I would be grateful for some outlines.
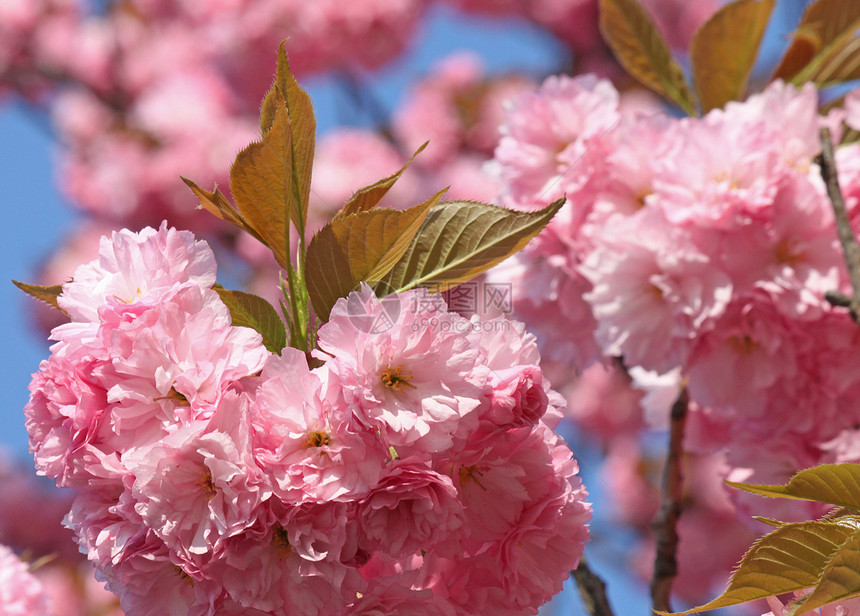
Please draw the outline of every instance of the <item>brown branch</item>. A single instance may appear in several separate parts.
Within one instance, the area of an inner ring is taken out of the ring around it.
[[[678,544],[677,524],[682,510],[683,482],[682,465],[682,446],[689,401],[687,390],[683,387],[671,410],[669,447],[663,477],[661,509],[653,525],[656,545],[656,553],[653,576],[650,585],[652,603],[653,609],[668,612],[672,611],[670,601],[672,584],[678,570],[676,555]]]
[[[833,209],[837,231],[842,246],[846,264],[852,285],[852,295],[848,296],[836,290],[828,291],[825,295],[826,300],[836,306],[847,307],[852,318],[856,323],[860,324],[860,248],[852,230],[843,195],[839,186],[831,133],[827,127],[821,129],[820,136],[822,151],[816,160],[820,167],[821,174]]]
[[[592,616],[614,616],[614,615],[605,592],[606,584],[598,575],[591,571],[583,555],[580,559],[578,567],[574,570],[571,573],[578,587],[587,612]]]

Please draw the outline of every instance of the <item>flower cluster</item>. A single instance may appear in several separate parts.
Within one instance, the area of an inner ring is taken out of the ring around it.
[[[27,566],[11,549],[4,545],[0,545],[0,612],[6,616],[49,616],[49,599],[42,584],[28,571]]]
[[[820,150],[819,127],[830,126],[838,140],[843,111],[819,116],[817,91],[811,84],[799,89],[778,81],[743,102],[732,102],[699,118],[674,118],[658,110],[629,110],[609,81],[587,77],[550,77],[539,89],[512,103],[491,168],[503,185],[503,204],[530,210],[566,195],[568,203],[528,249],[491,273],[491,279],[515,285],[514,312],[538,337],[543,356],[577,366],[583,374],[567,400],[572,412],[606,442],[610,457],[607,475],[628,467],[627,481],[649,462],[632,447],[643,423],[665,428],[668,409],[684,381],[692,402],[684,446],[690,456],[721,456],[713,472],[736,481],[785,483],[795,470],[822,463],[860,460],[857,435],[860,407],[854,402],[860,383],[860,358],[855,351],[860,332],[845,312],[824,301],[826,290],[849,290],[831,207],[814,157]],[[837,166],[851,217],[857,228],[860,190],[860,148],[855,143],[837,149]],[[807,518],[809,513],[782,501],[771,501],[767,514],[784,519]],[[622,358],[627,375],[610,380],[599,366],[607,357]],[[746,520],[748,497],[736,492],[731,496]],[[653,396],[655,381],[662,381],[660,400]],[[762,513],[762,502],[754,500],[755,512]],[[856,122],[848,105],[847,121]]]
[[[860,382],[858,361],[852,349],[858,334],[852,321],[824,301],[825,290],[845,288],[846,278],[830,206],[813,159],[819,150],[818,127],[841,118],[819,118],[814,87],[797,90],[778,81],[743,103],[732,103],[701,118],[672,119],[662,114],[624,113],[612,84],[595,78],[557,78],[549,79],[540,90],[519,100],[510,114],[494,165],[506,188],[504,200],[515,207],[532,207],[566,194],[570,203],[508,271],[520,287],[518,311],[544,341],[544,354],[585,367],[602,356],[624,357],[624,365],[664,374],[679,368],[688,380],[690,394],[714,422],[730,422],[737,430],[714,430],[699,449],[712,449],[727,443],[716,438],[718,434],[759,442],[762,435],[822,446],[860,418],[857,411],[844,405]],[[857,147],[842,148],[839,163],[849,171],[842,176],[852,208],[854,203]],[[815,407],[815,420],[806,411]]]
[[[52,355],[34,376],[25,418],[38,471],[78,491],[66,521],[128,616],[176,614],[528,614],[556,593],[583,551],[591,512],[570,451],[552,431],[562,415],[563,401],[540,371],[536,341],[517,323],[499,319],[495,328],[449,313],[440,297],[419,289],[379,300],[368,287],[338,301],[311,357],[292,347],[271,355],[255,330],[231,325],[231,315],[214,288],[215,262],[209,247],[188,233],[164,226],[135,234],[124,230],[103,238],[98,259],[79,267],[57,301],[72,320],[53,329]]]

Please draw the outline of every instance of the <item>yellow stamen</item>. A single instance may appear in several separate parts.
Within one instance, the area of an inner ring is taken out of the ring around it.
[[[326,446],[331,444],[331,436],[325,432],[316,430],[312,430],[308,432],[308,438],[305,444],[305,448],[314,447],[319,447]]]
[[[172,386],[167,395],[153,399],[154,401],[167,400],[171,400],[175,402],[180,406],[190,406],[190,402],[188,401],[187,397],[179,392]]]
[[[784,264],[793,266],[803,261],[804,257],[802,253],[796,252],[788,239],[782,241],[776,246],[775,255],[777,261]]]
[[[401,365],[393,366],[390,363],[381,374],[380,377],[386,388],[393,391],[400,391],[402,387],[406,387],[417,388],[411,383],[412,375],[404,371]]]
[[[475,464],[470,466],[460,466],[458,473],[461,485],[465,484],[469,482],[473,482],[481,488],[486,491],[486,487],[483,486],[479,480],[483,473]]]
[[[189,586],[193,586],[194,581],[183,569],[178,566],[174,566],[174,571],[177,576],[182,579],[185,584]]]
[[[217,488],[215,485],[210,471],[201,472],[201,476],[197,483],[201,488],[204,493],[209,499],[217,493]]]
[[[277,550],[279,558],[286,558],[291,552],[291,548],[287,531],[281,525],[275,525],[273,533],[273,543]]]
[[[757,345],[755,341],[747,335],[730,337],[728,341],[731,347],[737,352],[742,355],[749,355],[756,349]]]

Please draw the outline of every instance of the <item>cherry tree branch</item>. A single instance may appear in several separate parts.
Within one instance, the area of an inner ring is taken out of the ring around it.
[[[682,465],[683,455],[682,446],[689,402],[687,390],[683,387],[671,410],[669,447],[663,477],[661,509],[653,525],[655,537],[656,551],[653,576],[650,585],[650,590],[653,609],[663,611],[672,611],[670,601],[672,585],[678,570],[676,554],[679,541],[677,527],[682,509],[683,481]]]
[[[613,612],[606,596],[606,584],[602,579],[590,569],[584,555],[580,559],[577,569],[570,571],[578,587],[587,612],[592,616],[614,616]]]
[[[824,298],[834,306],[847,307],[852,318],[856,323],[860,324],[860,248],[852,230],[843,195],[839,185],[831,134],[828,128],[824,127],[820,132],[822,151],[816,160],[820,167],[821,174],[833,209],[837,231],[842,246],[846,264],[852,285],[852,295],[848,296],[836,290],[828,291]]]

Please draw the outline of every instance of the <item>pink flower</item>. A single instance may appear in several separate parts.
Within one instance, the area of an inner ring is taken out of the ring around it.
[[[109,396],[111,402],[146,403],[173,398],[180,394],[192,409],[216,404],[226,389],[235,381],[259,371],[269,354],[263,345],[261,336],[252,329],[230,326],[230,313],[215,291],[189,284],[173,289],[158,305],[130,304],[112,298],[99,312],[102,323],[99,333],[103,343],[110,353],[112,372],[109,377],[112,381]],[[144,396],[151,391],[152,397]]]
[[[679,146],[672,156],[663,156],[657,163],[654,200],[665,213],[670,222],[683,226],[693,225],[721,229],[733,229],[752,220],[768,219],[775,196],[784,177],[800,172],[805,174],[815,153],[819,150],[817,134],[821,121],[817,114],[817,99],[815,89],[809,86],[798,92],[791,86],[776,81],[764,92],[742,103],[730,103],[724,110],[714,110],[700,120],[684,119],[675,126]]]
[[[592,516],[586,493],[576,474],[578,469],[567,448],[550,430],[539,426],[526,438],[518,441],[498,439],[495,447],[460,458],[455,467],[455,482],[464,505],[469,541],[463,541],[463,555],[451,560],[430,553],[425,559],[427,587],[449,596],[451,601],[471,613],[518,614],[533,610],[561,590],[569,570],[576,567],[588,536],[587,522]]]
[[[856,130],[860,129],[860,89],[855,88],[846,95],[845,100],[846,123],[852,128]]]
[[[618,437],[636,434],[644,427],[643,414],[641,404],[643,393],[635,389],[629,375],[615,363],[599,364],[593,365],[579,375],[567,392],[567,406],[569,414],[578,424],[588,429],[589,433],[598,436],[602,442],[607,443]]]
[[[102,237],[98,259],[77,268],[72,281],[64,285],[59,304],[76,321],[98,321],[98,309],[111,298],[130,304],[152,305],[181,284],[191,282],[202,287],[210,287],[215,283],[216,265],[211,250],[205,242],[196,240],[190,232],[174,230],[163,223],[158,230],[147,228],[137,234],[126,230],[115,232],[110,238]]]
[[[100,363],[94,360],[72,361],[60,355],[55,355],[41,363],[30,384],[31,396],[24,410],[25,422],[30,438],[30,448],[35,458],[36,466],[40,473],[56,479],[60,486],[75,484],[88,443],[98,439],[105,429],[103,419],[107,403],[107,388],[92,377],[91,369]]]
[[[247,608],[278,614],[288,613],[303,616],[322,616],[338,612],[355,598],[364,585],[355,569],[341,563],[335,558],[309,560],[300,555],[292,546],[290,533],[284,525],[275,521],[267,524],[260,523],[229,539],[222,557],[210,563],[205,571],[207,577],[218,580],[231,600]],[[340,533],[342,528],[330,527],[329,532]]]
[[[463,548],[468,552],[478,551],[479,546],[489,542],[498,542],[513,532],[532,508],[549,501],[553,502],[558,515],[565,507],[572,507],[571,514],[583,524],[590,518],[590,509],[584,501],[587,495],[576,476],[578,468],[565,445],[545,426],[539,425],[526,434],[514,431],[501,435],[491,443],[472,451],[467,450],[453,460],[454,482],[464,506],[467,538],[463,542]],[[584,525],[582,532],[575,535],[583,542],[588,538]],[[578,551],[574,549],[570,557],[578,559]],[[580,512],[573,514],[574,509]]]
[[[683,363],[689,354],[692,342],[698,333],[713,326],[714,320],[724,312],[732,293],[731,280],[679,228],[672,225],[658,211],[647,209],[616,223],[596,240],[597,246],[586,260],[581,269],[595,287],[585,297],[591,304],[598,323],[596,336],[606,355],[624,356],[626,363],[665,373]]]
[[[254,412],[251,419],[254,437],[254,456],[261,468],[272,478],[275,494],[286,504],[360,499],[378,480],[389,452],[377,436],[356,424],[341,396],[339,380],[325,367],[310,372],[304,353],[287,347],[280,357],[274,356],[268,360],[261,375],[261,384],[254,396]]]
[[[343,611],[342,616],[399,616],[403,614],[408,614],[416,616],[455,616],[456,612],[453,606],[440,594],[427,589],[420,589],[410,588],[405,582],[397,583],[404,575],[397,578],[387,579],[387,583],[378,583],[373,585],[353,604]]]
[[[422,165],[438,167],[452,159],[462,147],[465,129],[456,105],[456,97],[464,95],[482,79],[483,67],[476,56],[464,52],[447,57],[437,64],[432,75],[416,85],[403,106],[394,116],[394,129],[399,139],[412,151],[426,141],[431,141],[418,160]]]
[[[840,288],[845,276],[844,267],[834,228],[831,207],[825,195],[804,176],[795,176],[784,181],[775,195],[772,210],[768,217],[757,224],[746,224],[725,237],[725,244],[731,243],[732,249],[722,248],[723,260],[739,294],[752,288],[767,290],[782,312],[803,321],[818,318],[830,308],[823,298],[827,291]]]
[[[779,162],[795,171],[802,173],[809,169],[813,159],[820,151],[819,131],[821,127],[833,124],[827,116],[820,116],[818,93],[813,84],[807,83],[801,89],[777,79],[768,85],[762,92],[752,95],[742,102],[734,101],[727,104],[724,111],[712,112],[716,119],[734,124],[740,131],[752,131],[757,133],[756,138],[765,137],[774,144]],[[762,143],[761,147],[768,147],[766,143]]]
[[[4,545],[0,545],[0,611],[6,616],[49,616],[49,601],[43,586],[28,570],[26,565],[17,555]]]
[[[529,15],[534,21],[550,30],[565,41],[570,47],[578,53],[585,53],[600,45],[600,39],[597,26],[598,9],[596,4],[591,0],[537,0],[527,4]]]
[[[317,503],[306,503],[293,507],[282,508],[276,504],[272,505],[276,513],[284,509],[279,518],[279,522],[291,549],[304,559],[313,562],[337,562],[358,566],[365,557],[358,547],[358,532],[354,517],[354,508],[352,503],[332,501]]]
[[[227,538],[242,532],[256,521],[260,506],[271,494],[267,479],[251,458],[247,400],[242,396],[231,392],[225,396],[209,422],[183,426],[151,446],[135,449],[123,455],[123,462],[134,475],[134,482],[131,487],[135,511],[171,551],[171,556],[179,562],[205,561],[217,556]]]
[[[500,596],[519,586],[512,613],[521,613],[546,600],[579,557],[590,513],[571,453],[549,430],[561,419],[564,402],[541,372],[536,342],[520,324],[500,318],[470,320],[449,311],[441,297],[422,289],[378,299],[367,286],[339,301],[319,332],[318,367],[310,370],[305,352],[288,348],[276,357],[265,351],[259,333],[232,325],[230,312],[211,285],[214,272],[206,245],[164,227],[134,235],[125,230],[102,242],[100,259],[78,269],[82,277],[67,283],[67,305],[82,318],[54,328],[52,355],[34,376],[27,420],[39,469],[78,490],[65,521],[128,615],[164,614],[269,616],[284,613],[312,616],[345,613],[380,614],[421,604],[418,613],[452,616],[474,593]],[[490,588],[443,593],[451,564],[423,568],[426,562],[465,559]],[[483,571],[493,561],[506,563],[503,571]],[[500,502],[488,502],[487,485]],[[524,579],[525,568],[543,568]],[[550,556],[538,564],[538,551]]]
[[[140,552],[123,561],[121,565],[104,567],[100,575],[107,583],[107,588],[119,596],[122,609],[125,614],[135,616],[205,616],[213,613],[220,593],[220,586],[207,580],[192,577],[168,558],[165,549],[152,548]]]
[[[461,154],[455,157],[445,165],[434,172],[426,181],[427,185],[437,186],[443,183],[450,183],[450,188],[445,195],[445,199],[453,201],[457,200],[490,202],[494,202],[501,189],[501,184],[486,171],[486,157],[472,154]]]
[[[543,374],[537,366],[527,366],[522,368],[515,368],[492,375],[498,380],[494,384],[490,399],[490,410],[483,416],[498,426],[510,427],[536,424],[546,411],[548,404],[548,397],[543,385]]]
[[[502,199],[503,204],[523,209],[532,209],[549,203],[566,193],[569,197],[583,189],[591,168],[598,162],[603,151],[602,138],[618,121],[618,94],[610,83],[588,76],[574,77],[551,77],[533,94],[522,96],[511,105],[506,122],[501,129],[503,135],[495,152],[496,170],[505,187]]]
[[[491,283],[511,284],[517,291],[513,298],[514,316],[528,324],[530,330],[537,337],[542,354],[545,358],[570,364],[579,369],[584,369],[599,357],[600,349],[594,337],[596,322],[591,307],[582,296],[592,288],[590,282],[575,270],[573,259],[566,247],[557,246],[552,229],[543,231],[547,234],[548,243],[543,245],[543,235],[532,241],[536,243],[534,251],[527,249],[489,272],[487,278]],[[567,332],[563,337],[558,332]]]
[[[381,428],[384,441],[396,448],[399,457],[406,458],[416,451],[425,454],[441,454],[452,447],[454,439],[475,425],[478,417],[473,413],[479,405],[486,372],[478,363],[478,351],[472,345],[467,335],[472,326],[466,319],[446,311],[444,301],[421,288],[379,300],[368,287],[338,301],[331,313],[330,319],[319,331],[320,358],[324,358],[341,383],[345,403],[351,406],[359,424],[371,429]]]
[[[462,506],[450,478],[437,473],[419,461],[402,460],[394,462],[370,493],[358,504],[357,519],[362,532],[360,543],[367,551],[382,551],[394,557],[406,556],[419,550],[440,552],[446,542],[444,554],[456,555],[460,547],[455,539],[457,530],[463,525]]]

